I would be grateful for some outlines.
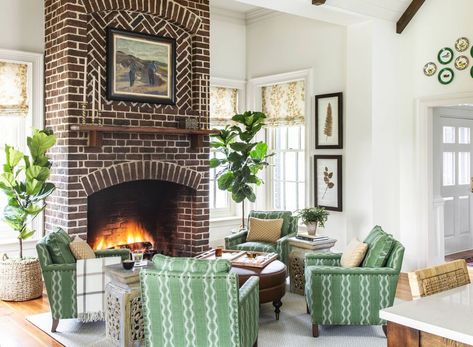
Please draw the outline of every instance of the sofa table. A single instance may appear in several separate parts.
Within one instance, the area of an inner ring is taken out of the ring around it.
[[[292,237],[288,239],[289,247],[289,264],[290,286],[290,291],[297,294],[304,295],[305,282],[304,273],[304,258],[306,253],[310,253],[316,251],[328,252],[335,244],[337,240],[331,238],[318,241],[306,241]]]

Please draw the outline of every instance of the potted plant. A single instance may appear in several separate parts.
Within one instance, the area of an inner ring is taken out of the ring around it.
[[[307,227],[307,233],[310,235],[316,235],[317,226],[324,227],[327,220],[329,214],[324,208],[318,207],[312,207],[310,208],[306,208],[298,210],[296,214],[302,221]]]
[[[29,156],[10,146],[5,144],[6,162],[0,175],[0,189],[6,194],[8,201],[3,212],[3,220],[14,230],[18,233],[19,251],[19,259],[8,259],[4,256],[0,263],[0,299],[11,301],[22,301],[32,299],[42,295],[42,287],[40,265],[37,258],[23,258],[23,241],[29,238],[35,234],[35,230],[32,230],[32,222],[44,209],[46,205],[44,200],[54,191],[55,187],[53,183],[47,182],[50,175],[51,163],[46,155],[47,150],[51,148],[56,142],[55,136],[51,132],[42,130],[34,130],[32,136],[27,138],[27,144],[30,154]]]
[[[263,180],[258,177],[258,173],[269,164],[267,160],[272,154],[268,154],[268,145],[262,141],[255,141],[255,137],[264,125],[264,121],[266,117],[264,113],[247,111],[242,114],[237,114],[231,118],[236,124],[227,126],[217,134],[212,135],[211,147],[215,148],[220,155],[218,158],[214,158],[210,160],[210,167],[220,169],[217,173],[219,189],[231,192],[232,199],[237,203],[242,203],[242,227],[245,227],[245,199],[254,202],[256,198],[253,187],[253,184],[257,186],[262,184]]]

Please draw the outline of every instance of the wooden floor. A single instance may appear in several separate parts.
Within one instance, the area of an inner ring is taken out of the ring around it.
[[[465,251],[449,255],[445,256],[445,260],[447,261],[451,261],[459,259],[465,259],[473,257],[473,250],[468,250],[466,251]]]
[[[42,313],[49,311],[49,306],[46,295],[44,297],[31,301],[18,303],[10,302],[4,302],[0,300],[0,347],[24,347],[63,346],[57,342],[27,321],[26,322],[25,316]],[[407,275],[408,274],[402,273],[399,280],[396,296],[403,300],[412,300]]]

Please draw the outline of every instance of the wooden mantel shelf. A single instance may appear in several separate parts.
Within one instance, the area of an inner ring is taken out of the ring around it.
[[[102,133],[145,133],[152,134],[191,135],[191,148],[199,148],[203,146],[203,140],[204,136],[218,133],[218,130],[200,129],[190,129],[167,127],[142,127],[120,126],[104,126],[89,124],[83,125],[73,125],[69,128],[73,131],[89,132],[89,138],[88,147],[102,147]]]

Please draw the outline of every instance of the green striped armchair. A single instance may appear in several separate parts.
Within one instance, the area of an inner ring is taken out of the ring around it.
[[[364,241],[368,246],[368,251],[361,267],[345,268],[340,265],[341,254],[316,252],[306,254],[305,261],[305,292],[308,311],[311,315],[313,336],[318,338],[318,325],[383,325],[383,329],[385,322],[379,316],[379,310],[393,305],[404,253],[404,246],[383,231],[380,227],[376,226]],[[369,263],[374,261],[374,265]]]
[[[248,347],[257,346],[259,309],[259,278],[251,277],[239,290],[238,283],[238,275],[229,271],[231,266],[230,262],[222,259],[216,260],[200,260],[192,258],[176,258],[157,255],[153,259],[154,267],[145,269],[140,272],[140,279],[143,308],[145,339],[146,346],[161,347],[173,346],[178,347],[222,346],[231,347]]]
[[[36,248],[42,271],[42,273],[48,296],[52,318],[52,326],[51,331],[55,332],[60,319],[77,318],[76,283],[76,261],[69,249],[69,243],[72,241],[68,234],[61,229],[57,229],[46,236],[37,243]],[[104,250],[95,252],[96,257],[103,257],[120,256],[124,259],[129,259],[130,252],[124,248],[119,250]]]
[[[289,250],[288,239],[291,237],[296,236],[297,232],[297,224],[298,218],[293,216],[290,211],[250,211],[248,218],[252,217],[262,219],[276,219],[283,218],[283,224],[281,230],[281,238],[274,244],[263,242],[247,242],[248,230],[245,229],[235,234],[229,236],[225,238],[225,248],[233,250],[255,251],[266,252],[274,252],[278,254],[280,259],[284,264],[288,265],[288,256]]]

